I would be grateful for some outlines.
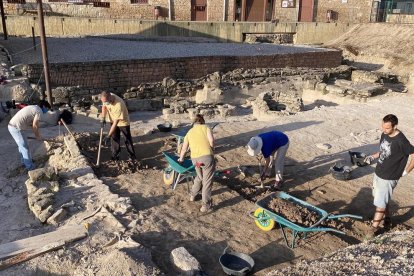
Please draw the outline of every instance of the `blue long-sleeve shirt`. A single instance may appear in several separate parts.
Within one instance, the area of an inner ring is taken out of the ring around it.
[[[267,158],[275,151],[289,142],[289,139],[287,135],[281,132],[277,131],[271,131],[269,132],[263,133],[258,135],[262,140],[263,141],[263,145],[261,151],[264,157]]]

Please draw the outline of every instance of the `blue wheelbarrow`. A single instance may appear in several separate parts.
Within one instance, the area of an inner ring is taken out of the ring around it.
[[[165,158],[169,166],[163,171],[163,181],[165,185],[170,186],[172,185],[172,189],[175,190],[177,184],[181,182],[182,180],[186,179],[188,190],[189,188],[188,184],[189,180],[193,180],[196,175],[195,166],[190,159],[186,159],[181,163],[178,162],[179,156],[175,155],[171,153],[163,152]]]
[[[190,159],[184,159],[184,161],[180,163],[178,162],[179,156],[166,152],[162,152],[169,166],[163,171],[163,181],[166,186],[171,186],[174,191],[176,187],[182,180],[186,180],[188,190],[189,192],[189,181],[193,181],[197,174],[196,171],[196,167]],[[231,174],[230,170],[221,170],[215,172],[214,176],[220,176],[226,174]],[[204,164],[200,164],[201,166]]]
[[[303,233],[303,239],[306,239],[308,233],[313,232],[332,232],[340,234],[345,234],[345,232],[329,227],[321,227],[320,225],[327,220],[333,220],[347,217],[357,219],[362,219],[362,216],[348,214],[334,215],[308,203],[283,192],[276,192],[271,194],[256,202],[257,209],[249,214],[255,220],[255,224],[263,231],[269,231],[273,229],[276,223],[279,224],[281,231],[287,246],[291,248],[295,248],[297,240],[300,238],[300,234]],[[275,197],[292,202],[318,214],[319,220],[308,228],[297,224],[287,219],[280,214],[268,209],[268,203]],[[292,233],[292,239],[290,243],[289,242],[284,228],[290,229]]]

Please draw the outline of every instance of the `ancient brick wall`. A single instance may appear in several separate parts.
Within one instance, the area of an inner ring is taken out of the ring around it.
[[[340,51],[332,50],[328,51],[276,55],[268,56],[225,56],[158,59],[92,62],[88,63],[63,63],[50,65],[51,81],[53,86],[78,86],[107,89],[110,88],[120,91],[143,83],[160,81],[166,77],[170,77],[178,79],[195,79],[217,71],[225,72],[239,68],[247,69],[252,68],[310,67],[319,68],[340,66],[342,57]],[[41,64],[29,65],[28,72],[28,76],[31,81],[37,82],[41,75],[43,69]]]

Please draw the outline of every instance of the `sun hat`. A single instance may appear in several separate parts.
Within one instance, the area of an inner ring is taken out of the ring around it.
[[[257,136],[255,136],[251,138],[246,147],[247,147],[247,151],[250,156],[255,156],[260,153],[261,150],[263,145],[263,142],[261,138]]]

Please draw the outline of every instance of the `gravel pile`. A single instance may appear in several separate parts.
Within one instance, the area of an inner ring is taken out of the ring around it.
[[[268,275],[336,275],[414,275],[414,243],[412,242],[414,237],[414,230],[401,231],[385,234],[377,237],[369,242],[347,247],[336,252],[324,258],[312,261],[302,261],[295,266],[270,272]]]
[[[50,63],[75,62],[101,61],[139,59],[169,58],[180,57],[209,56],[250,56],[263,55],[286,54],[321,51],[327,51],[327,49],[309,47],[307,46],[287,46],[268,44],[219,43],[167,42],[131,41],[123,39],[116,39],[93,37],[87,37],[83,38],[47,38],[48,54]],[[33,45],[31,38],[11,38],[1,42],[10,52],[13,58],[14,63],[23,63],[27,64],[36,63],[42,63],[40,44],[36,50],[30,49]],[[41,43],[37,38],[36,42]]]

